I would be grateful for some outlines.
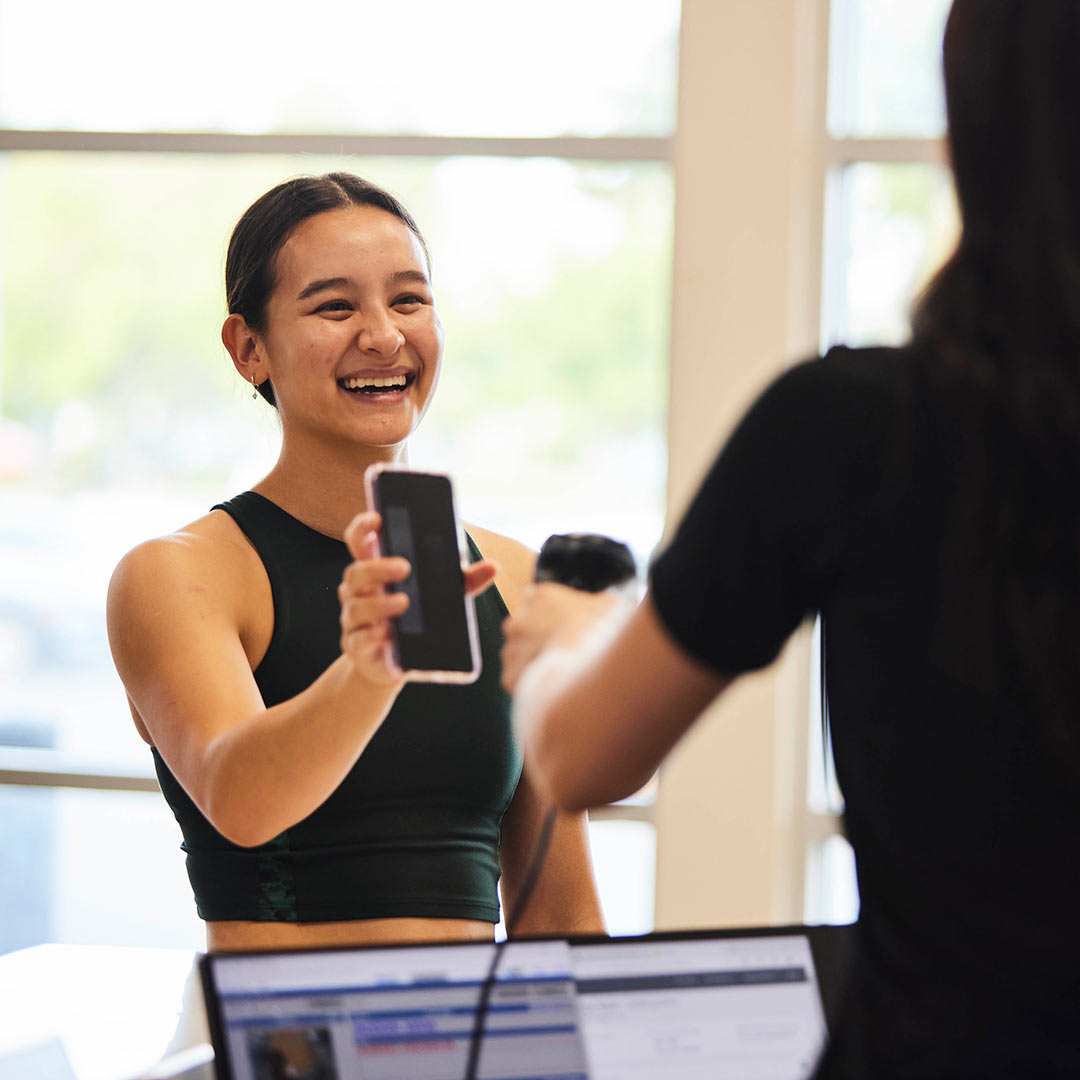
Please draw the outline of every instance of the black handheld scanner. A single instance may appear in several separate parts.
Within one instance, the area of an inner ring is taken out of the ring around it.
[[[637,579],[637,569],[633,555],[626,544],[602,535],[580,533],[551,535],[541,547],[535,569],[535,582],[551,581],[588,592],[600,592],[606,589],[624,585]]]

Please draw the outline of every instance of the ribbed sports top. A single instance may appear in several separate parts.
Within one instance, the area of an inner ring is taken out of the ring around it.
[[[498,896],[500,825],[521,773],[521,757],[512,735],[509,698],[500,686],[501,623],[507,608],[493,587],[476,599],[483,668],[480,678],[468,686],[407,683],[385,720],[345,779],[318,809],[268,843],[250,849],[225,839],[203,816],[154,749],[155,766],[162,789],[182,829],[189,877],[201,918],[211,921],[234,920],[313,922],[386,917],[454,917],[497,922],[499,915]],[[351,557],[344,542],[315,531],[257,493],[246,492],[216,507],[231,515],[259,553],[271,585],[275,619],[271,642],[254,675],[267,708],[289,699],[310,685],[340,655],[337,586]],[[470,558],[476,562],[481,556],[470,536]]]

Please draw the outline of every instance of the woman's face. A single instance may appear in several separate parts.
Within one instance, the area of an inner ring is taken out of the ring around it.
[[[424,252],[414,233],[394,215],[374,207],[352,206],[320,213],[301,223],[277,255],[277,284],[267,304],[265,333],[258,335],[285,431],[306,429],[310,434],[378,447],[400,446],[420,422],[438,382],[444,335],[435,305]]]

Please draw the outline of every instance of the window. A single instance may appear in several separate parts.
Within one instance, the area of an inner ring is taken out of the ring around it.
[[[825,135],[826,192],[822,311],[822,348],[838,342],[854,345],[898,343],[908,337],[910,306],[956,243],[957,214],[943,146],[945,124],[940,65],[941,39],[950,0],[913,0],[900,6],[884,0],[831,0],[828,130]],[[807,922],[847,922],[857,915],[858,901],[851,848],[838,832],[842,797],[822,752],[820,715],[815,707],[811,715],[807,786],[804,910]],[[813,682],[818,685],[817,640],[815,633]]]
[[[358,3],[310,13],[282,0],[237,0],[227,5],[194,0],[180,13],[127,0],[112,0],[64,11],[61,33],[54,12],[23,0],[1,0],[0,17],[0,120],[6,128],[49,131],[230,134],[443,136],[452,137],[666,137],[674,131],[675,51],[679,12],[676,0],[662,0],[642,6],[628,19],[618,0],[551,0],[541,7],[475,0],[449,6],[439,0],[414,0],[406,12],[391,4]]]
[[[183,872],[178,829],[153,786],[146,749],[134,732],[104,637],[104,594],[112,567],[134,542],[178,527],[262,476],[277,451],[274,416],[238,379],[217,339],[223,310],[221,275],[228,232],[249,201],[285,176],[344,167],[399,193],[426,232],[447,339],[446,368],[436,401],[411,449],[412,462],[453,471],[465,516],[536,546],[551,532],[592,529],[620,536],[645,560],[661,530],[672,187],[668,158],[674,111],[678,2],[663,0],[629,20],[613,0],[561,1],[529,12],[489,0],[411,5],[407,22],[393,5],[352,5],[317,19],[285,4],[188,5],[182,18],[118,0],[66,12],[64,35],[52,32],[46,10],[19,0],[0,0],[0,679],[1,862],[23,872],[5,876],[0,952],[42,941],[200,945],[201,935]],[[644,930],[651,924],[652,835],[647,808],[625,809],[594,825],[597,863],[613,929]]]

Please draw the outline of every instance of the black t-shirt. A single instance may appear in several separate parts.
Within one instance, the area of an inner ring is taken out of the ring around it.
[[[1042,1077],[1080,1075],[1080,874],[1077,856],[1080,821],[1079,773],[1046,737],[1038,706],[1006,667],[983,679],[976,664],[956,663],[966,650],[950,617],[966,568],[952,541],[972,451],[954,402],[928,374],[936,358],[910,348],[833,352],[787,371],[754,404],[709,472],[677,533],[651,569],[652,598],[666,628],[688,653],[721,674],[734,675],[767,665],[806,615],[821,611],[827,635],[827,681],[837,775],[845,797],[845,830],[855,850],[861,902],[855,966],[847,1007],[819,1073],[821,1078]]]

